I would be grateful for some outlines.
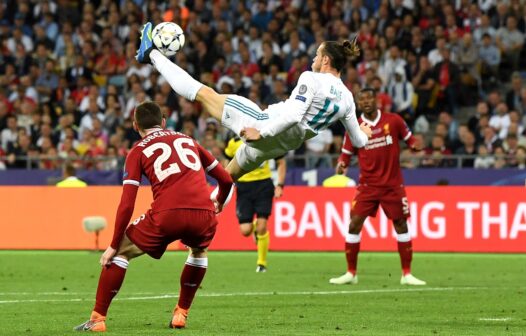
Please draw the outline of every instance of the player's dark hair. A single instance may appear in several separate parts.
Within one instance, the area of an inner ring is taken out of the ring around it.
[[[158,104],[154,102],[150,101],[145,101],[137,106],[135,110],[135,118],[137,125],[141,130],[145,130],[156,126],[160,127],[162,122],[163,116],[160,108]]]
[[[360,50],[357,44],[356,38],[352,42],[348,40],[344,40],[343,42],[331,41],[325,41],[323,44],[322,54],[328,56],[331,60],[331,67],[335,68],[339,72],[341,72],[346,64],[348,59],[356,57],[360,54]]]
[[[372,96],[375,97],[377,92],[376,89],[375,89],[371,87],[366,87],[360,90],[360,94],[367,93],[371,93]]]

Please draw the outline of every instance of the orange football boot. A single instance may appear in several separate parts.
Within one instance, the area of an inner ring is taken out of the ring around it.
[[[100,332],[104,332],[106,331],[106,327],[105,323],[106,317],[94,311],[91,314],[90,319],[84,323],[74,328],[74,331],[83,331]]]
[[[170,323],[170,328],[176,328],[178,329],[185,328],[188,315],[188,309],[183,309],[181,308],[177,305],[174,310],[173,317]]]

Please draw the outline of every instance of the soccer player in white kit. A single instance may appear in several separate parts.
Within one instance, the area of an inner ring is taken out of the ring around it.
[[[286,101],[271,105],[264,112],[253,102],[241,96],[220,94],[192,78],[189,74],[167,58],[154,47],[151,38],[152,24],[147,22],[141,32],[141,44],[136,57],[139,62],[153,65],[169,83],[176,93],[192,101],[199,101],[208,113],[242,138],[245,143],[240,147],[235,156],[226,169],[235,180],[257,167],[266,160],[275,158],[297,148],[306,140],[312,138],[338,120],[343,123],[355,147],[365,147],[372,130],[365,124],[359,125],[356,116],[353,96],[340,79],[340,74],[348,59],[360,54],[355,42],[346,41],[342,42],[326,41],[320,45],[312,64],[312,71],[305,71],[300,77],[291,95]]]

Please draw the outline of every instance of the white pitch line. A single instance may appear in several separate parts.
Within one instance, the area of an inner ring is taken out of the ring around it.
[[[380,289],[362,290],[322,291],[309,291],[287,292],[244,292],[222,293],[210,293],[202,292],[197,295],[200,297],[228,297],[261,296],[269,296],[280,295],[284,296],[299,295],[317,295],[366,294],[389,293],[401,293],[424,292],[454,291],[459,290],[475,290],[488,289],[485,287],[437,287],[435,288],[394,289]],[[78,302],[92,300],[95,298],[52,299],[38,299],[16,300],[1,300],[0,304],[19,303],[52,302]],[[168,299],[177,298],[179,295],[168,294],[164,295],[160,295],[137,297],[118,297],[114,300],[124,301],[147,300]]]
[[[30,295],[37,296],[50,296],[54,295],[59,296],[85,295],[95,294],[95,291],[92,292],[0,292],[0,296],[18,296],[16,295],[26,296]],[[137,295],[155,295],[158,293],[150,292],[140,292],[136,293],[133,294]]]
[[[510,321],[511,319],[510,317],[507,317],[503,318],[479,318],[479,321],[488,321],[501,322]]]

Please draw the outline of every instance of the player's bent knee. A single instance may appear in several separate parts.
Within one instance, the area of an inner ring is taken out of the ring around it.
[[[253,231],[253,228],[252,223],[247,223],[249,222],[240,224],[240,231],[243,236],[247,237],[251,235]]]
[[[349,230],[348,232],[352,234],[358,234],[361,232],[365,218],[359,217],[352,217],[349,226]]]
[[[197,93],[196,98],[197,101],[209,100],[214,98],[215,95],[219,95],[218,94],[216,91],[209,87],[205,85],[203,85],[199,90]]]
[[[190,248],[190,255],[195,258],[203,258],[207,256],[207,249],[205,248]]]
[[[393,220],[393,224],[397,233],[404,233],[408,232],[408,228],[406,219],[404,218],[405,219]]]

